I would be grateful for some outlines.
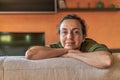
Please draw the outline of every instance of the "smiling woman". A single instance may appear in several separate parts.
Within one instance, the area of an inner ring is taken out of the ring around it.
[[[106,68],[111,66],[112,64],[112,56],[110,50],[103,44],[98,43],[92,39],[88,38],[86,38],[86,28],[84,20],[79,17],[75,15],[65,15],[67,16],[63,17],[61,21],[58,29],[60,38],[60,41],[46,46],[47,47],[41,46],[34,46],[27,50],[26,53],[26,58],[31,59],[43,59],[57,57],[65,57],[72,58],[83,61],[84,62],[92,66],[99,68]]]

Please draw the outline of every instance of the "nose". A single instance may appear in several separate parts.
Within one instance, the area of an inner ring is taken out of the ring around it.
[[[68,33],[67,36],[68,39],[73,39],[74,37],[75,36],[71,33]]]

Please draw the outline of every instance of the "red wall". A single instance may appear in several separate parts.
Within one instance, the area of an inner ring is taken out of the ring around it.
[[[92,38],[101,43],[105,43],[108,47],[113,48],[120,48],[120,36],[119,38],[120,30],[120,11],[108,11],[110,12],[104,11],[95,11],[97,12],[88,11],[84,12],[80,11],[72,12],[72,11],[70,12],[61,12],[50,14],[0,14],[0,32],[45,32],[45,39],[46,44],[52,43],[53,42],[59,40],[59,37],[57,33],[57,25],[58,25],[61,18],[63,16],[67,14],[74,14],[74,13],[82,17],[86,22],[88,34],[87,38],[88,37]],[[73,5],[73,0],[66,0],[67,7],[76,7],[76,3],[80,0],[75,0]],[[114,0],[104,0],[104,2],[107,2],[106,6],[107,8],[107,4],[108,5],[112,3],[107,3],[111,1],[111,2],[116,3]],[[92,1],[91,2],[91,6],[94,7],[95,7],[96,0]],[[80,4],[84,4],[83,7],[86,7],[86,4],[81,2]],[[94,4],[92,3],[93,1],[94,3]],[[88,1],[90,0],[85,0]]]

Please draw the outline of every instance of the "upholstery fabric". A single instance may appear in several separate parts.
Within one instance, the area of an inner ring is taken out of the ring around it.
[[[5,57],[0,57],[0,80],[3,80],[3,60],[4,62]]]
[[[38,60],[28,60],[23,56],[16,56],[0,57],[0,71],[3,71],[1,72],[0,73],[0,80],[120,80],[120,55],[119,53],[115,53],[113,54],[114,58],[114,64],[110,68],[104,69],[99,69],[88,65],[83,62],[76,59],[70,58],[64,58],[60,57],[58,58],[54,58]]]

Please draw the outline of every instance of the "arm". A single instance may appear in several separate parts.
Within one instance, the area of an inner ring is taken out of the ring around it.
[[[71,57],[82,61],[92,66],[99,68],[106,68],[112,65],[112,63],[113,59],[112,61],[113,58],[111,54],[112,53],[110,53],[106,51],[98,51],[85,53],[81,52],[78,50],[69,50],[67,55],[66,53],[64,56],[65,57]]]
[[[68,52],[68,50],[63,48],[48,48],[40,46],[36,46],[32,47],[26,51],[25,57],[28,59],[43,59],[48,58],[57,57],[62,55]]]

